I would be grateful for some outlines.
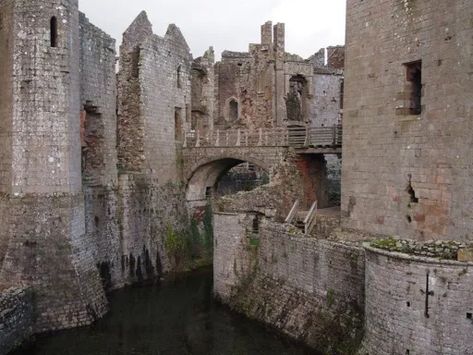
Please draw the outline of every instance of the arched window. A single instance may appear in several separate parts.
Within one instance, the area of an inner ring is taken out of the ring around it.
[[[308,86],[307,81],[304,76],[300,75],[296,75],[290,78],[290,87],[289,92],[287,95],[286,101],[287,117],[289,121],[295,121],[304,122],[307,118],[307,110],[308,90]]]
[[[51,47],[57,47],[58,31],[57,17],[53,16],[50,21],[50,43]]]
[[[239,106],[238,102],[234,99],[231,99],[229,103],[229,119],[230,121],[234,121],[238,120],[239,116]]]

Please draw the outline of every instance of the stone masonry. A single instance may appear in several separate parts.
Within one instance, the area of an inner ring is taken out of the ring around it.
[[[368,247],[366,255],[366,316],[364,353],[384,355],[397,354],[469,354],[473,352],[473,344],[471,340],[473,303],[471,298],[472,286],[472,262],[442,261],[430,258],[418,257],[384,251]]]
[[[471,240],[473,223],[473,189],[471,175],[471,123],[473,111],[473,96],[472,25],[473,8],[469,1],[453,0],[434,2],[425,0],[373,1],[348,0],[345,86],[343,166],[342,181],[342,207],[347,227],[389,235],[400,235],[421,240],[436,239]]]
[[[446,261],[384,251],[360,244],[358,240],[398,235],[420,241],[431,239],[470,241],[473,223],[470,143],[473,87],[472,34],[473,7],[465,0],[428,1],[424,0],[348,0],[346,54],[344,46],[328,47],[305,59],[285,51],[285,25],[268,22],[261,27],[261,41],[242,53],[225,51],[217,64],[212,47],[195,61],[180,29],[171,23],[163,36],[155,35],[146,13],[142,11],[124,33],[117,62],[116,41],[94,25],[78,10],[78,0],[0,0],[0,267],[0,354],[33,334],[90,324],[108,310],[105,292],[138,282],[151,281],[174,268],[165,242],[170,230],[182,235],[190,225],[193,200],[206,205],[221,175],[242,162],[254,164],[269,174],[270,184],[214,201],[214,271],[216,296],[236,309],[310,345],[332,353],[354,353],[363,338],[361,354],[463,354],[472,352],[471,262]],[[303,152],[285,143],[270,144],[267,131],[329,127],[343,123],[342,214],[325,223],[318,215],[316,232],[310,235],[282,222],[296,199],[301,200],[302,213],[317,199],[320,208],[330,206],[338,192],[326,182],[340,178],[341,151]],[[233,133],[234,146],[219,144],[230,141]]]
[[[5,355],[24,341],[28,340],[33,331],[34,313],[32,306],[32,295],[31,290],[24,288],[12,288],[0,290],[0,355]]]
[[[294,228],[275,223],[262,218],[258,229],[254,229],[255,214],[245,213],[216,213],[214,217],[215,245],[214,258],[214,290],[217,296],[237,310],[251,317],[267,323],[290,336],[328,353],[339,353],[349,349],[353,354],[361,339],[364,303],[364,252],[362,248],[306,237]]]

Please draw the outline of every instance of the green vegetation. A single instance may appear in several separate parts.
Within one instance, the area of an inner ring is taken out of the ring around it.
[[[391,237],[391,238],[375,240],[370,243],[371,247],[388,251],[424,257],[435,258],[446,260],[457,260],[459,250],[464,247],[461,242],[449,241],[434,241],[422,243],[412,240],[406,240],[396,239]]]
[[[409,244],[405,243],[402,242],[391,237],[386,239],[381,239],[373,241],[370,244],[371,247],[384,250],[409,254],[413,252]]]
[[[186,259],[188,250],[187,251],[186,239],[181,233],[177,233],[170,224],[167,229],[166,237],[165,242],[165,247],[171,262],[173,266],[176,270],[181,270],[182,264],[185,259]]]
[[[335,293],[333,289],[328,289],[327,292],[327,303],[328,307],[331,307],[335,302]]]
[[[256,237],[252,235],[251,237],[250,235],[249,242],[250,246],[254,248],[258,248],[260,244],[260,242],[259,238]]]
[[[172,226],[168,224],[166,236],[164,243],[165,248],[173,269],[178,272],[193,269],[211,264],[213,255],[213,225],[212,210],[210,206],[206,208],[202,223],[203,225],[200,229],[198,221],[192,219],[187,229],[179,231],[175,230]]]

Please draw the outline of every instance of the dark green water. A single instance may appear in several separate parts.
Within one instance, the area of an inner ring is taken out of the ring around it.
[[[281,338],[258,323],[251,321],[233,313],[213,300],[212,295],[212,276],[211,269],[189,274],[172,281],[163,282],[160,286],[153,286],[120,290],[111,295],[111,311],[107,316],[90,327],[61,332],[47,337],[41,337],[34,343],[14,353],[14,355],[168,355],[194,354],[225,355],[266,354],[271,355],[288,354],[292,355],[313,354],[310,350]]]

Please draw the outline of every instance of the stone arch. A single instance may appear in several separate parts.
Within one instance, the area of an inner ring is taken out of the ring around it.
[[[263,163],[257,160],[249,159],[241,157],[223,157],[201,162],[196,164],[187,180],[186,198],[188,202],[194,205],[205,204],[210,191],[215,187],[221,177],[232,168],[242,163],[247,162],[259,167],[269,174],[269,168]]]

